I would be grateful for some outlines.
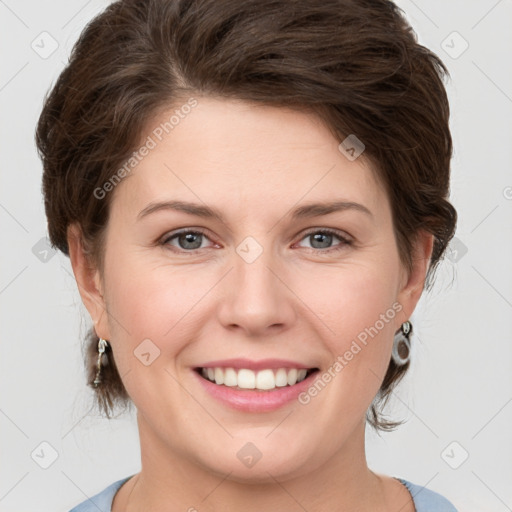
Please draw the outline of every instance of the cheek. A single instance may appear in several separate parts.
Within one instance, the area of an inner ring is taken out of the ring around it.
[[[164,281],[162,273],[119,257],[111,268],[105,285],[108,299],[110,333],[112,337],[111,343],[118,372],[128,394],[140,410],[151,412],[160,407],[159,402],[161,396],[154,390],[161,390],[164,395],[180,396],[179,388],[172,377],[177,374],[175,369],[179,362],[179,354],[194,337],[192,331],[194,327],[194,318],[189,303],[197,302],[196,294],[189,292],[194,286],[187,286],[186,280],[176,275]]]
[[[388,366],[397,315],[402,308],[398,302],[394,301],[386,289],[379,290],[374,287],[370,293],[363,293],[359,295],[358,307],[349,308],[354,302],[347,304],[347,312],[337,323],[336,328],[339,333],[333,346],[333,359],[341,363],[342,367],[343,379],[350,379],[353,383],[357,382],[357,389],[362,393],[366,391],[373,395],[378,388]],[[351,385],[349,389],[355,389]]]
[[[397,295],[397,281],[399,277],[399,265],[397,259],[391,258],[385,262],[383,257],[380,262],[368,260],[328,269],[319,269],[309,275],[307,280],[302,278],[297,294],[302,297],[307,297],[307,305],[317,318],[321,318],[326,339],[332,340],[330,344],[337,354],[345,350],[350,341],[357,338],[364,339],[364,333],[377,324],[377,329],[387,338],[398,321],[397,313],[402,307],[396,303]]]
[[[211,273],[201,272],[196,269],[188,271],[181,267],[174,268],[169,265],[154,265],[150,258],[146,260],[141,256],[128,255],[111,258],[110,265],[106,264],[106,280],[105,285],[108,299],[109,323],[116,360],[121,375],[132,370],[140,371],[141,354],[150,354],[149,359],[153,359],[152,368],[164,367],[164,361],[168,364],[173,364],[173,357],[177,357],[183,348],[194,340],[194,330],[198,329],[199,321],[197,316],[202,310],[197,306],[208,291],[216,283]],[[161,352],[167,357],[158,358]],[[148,359],[147,355],[141,359]]]
[[[169,281],[165,282],[149,267],[127,256],[111,257],[108,267],[108,279],[106,286],[108,300],[109,324],[116,361],[121,374],[140,367],[140,359],[148,359],[149,356],[139,357],[143,354],[150,353],[149,359],[157,362],[159,353],[163,350],[162,341],[174,335],[173,326],[178,322],[181,311],[180,301],[184,295],[179,282],[171,288]],[[168,332],[169,336],[163,336]]]
[[[113,237],[112,250],[106,263],[106,288],[108,293],[109,305],[112,316],[117,313],[133,339],[141,336],[148,337],[162,338],[186,312],[186,306],[195,299],[197,301],[200,291],[197,276],[200,272],[184,270],[184,266],[167,264],[158,249],[139,249],[124,245]]]
[[[316,293],[309,294],[311,309],[321,313],[322,324],[329,329],[322,328],[324,345],[329,351],[331,359],[321,379],[328,390],[324,393],[322,384],[316,385],[309,396],[304,397],[305,404],[321,393],[323,397],[317,404],[325,401],[330,402],[331,410],[343,410],[346,418],[359,419],[371,402],[378,390],[389,364],[392,341],[402,305],[396,301],[396,283],[399,276],[399,262],[391,259],[387,263],[382,261],[378,264],[354,265],[345,269],[337,269],[324,281],[330,284],[322,295],[316,288]],[[328,408],[321,407],[315,414],[323,415]]]

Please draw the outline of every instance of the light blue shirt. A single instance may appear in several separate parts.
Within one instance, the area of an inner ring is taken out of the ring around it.
[[[409,482],[400,478],[396,478],[409,490],[415,506],[416,512],[457,512],[454,506],[445,498],[439,494],[426,488]],[[112,503],[115,495],[118,490],[132,475],[115,482],[99,493],[87,500],[74,507],[70,512],[111,512]]]

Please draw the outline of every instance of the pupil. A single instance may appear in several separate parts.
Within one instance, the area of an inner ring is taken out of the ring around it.
[[[333,236],[328,234],[322,233],[317,233],[313,235],[312,234],[314,242],[320,242],[321,247],[315,247],[314,243],[312,244],[314,248],[322,248],[329,247],[332,237]],[[323,240],[323,245],[322,242],[322,238]]]
[[[180,237],[180,245],[183,241],[182,248],[192,249],[196,249],[200,247],[201,245],[200,237],[203,236],[200,234],[192,233],[188,233],[183,235]],[[199,245],[197,242],[199,239]]]

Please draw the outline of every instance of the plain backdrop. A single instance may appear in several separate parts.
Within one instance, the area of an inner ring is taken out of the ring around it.
[[[413,318],[415,333],[412,370],[394,395],[388,414],[408,420],[397,431],[379,436],[368,430],[367,455],[371,469],[410,480],[442,493],[462,511],[504,512],[512,510],[512,131],[512,0],[403,0],[399,2],[422,43],[440,55],[452,74],[448,87],[452,112],[451,123],[455,147],[451,198],[460,215],[456,237],[438,273],[438,281],[433,291],[423,296]],[[71,49],[84,25],[109,3],[100,0],[6,1],[0,1],[0,35],[2,47],[0,79],[1,178],[0,197],[1,256],[0,277],[1,353],[0,441],[2,457],[0,488],[0,511],[9,512],[24,510],[65,512],[116,480],[139,472],[139,444],[134,414],[128,414],[109,421],[90,412],[92,393],[85,385],[81,344],[89,320],[78,294],[68,259],[46,246],[46,224],[40,188],[42,168],[34,146],[34,130],[44,95],[65,65]]]

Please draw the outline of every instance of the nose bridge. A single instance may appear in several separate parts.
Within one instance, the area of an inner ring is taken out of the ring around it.
[[[267,237],[265,242],[262,241],[260,236],[261,243],[254,237],[248,235],[236,248],[236,252],[234,273],[234,277],[238,283],[236,293],[239,301],[247,302],[255,307],[260,307],[264,304],[269,304],[275,300],[275,296],[280,293],[279,287],[274,274],[270,269],[277,266],[275,255],[270,244],[271,237]]]
[[[221,320],[224,325],[237,325],[252,334],[261,332],[268,327],[278,324],[285,324],[290,321],[293,310],[287,293],[287,289],[278,277],[280,265],[277,259],[276,252],[268,245],[271,237],[266,237],[266,242],[260,239],[262,243],[254,237],[248,236],[237,245],[233,257],[233,269],[228,280],[228,289],[221,307]]]

